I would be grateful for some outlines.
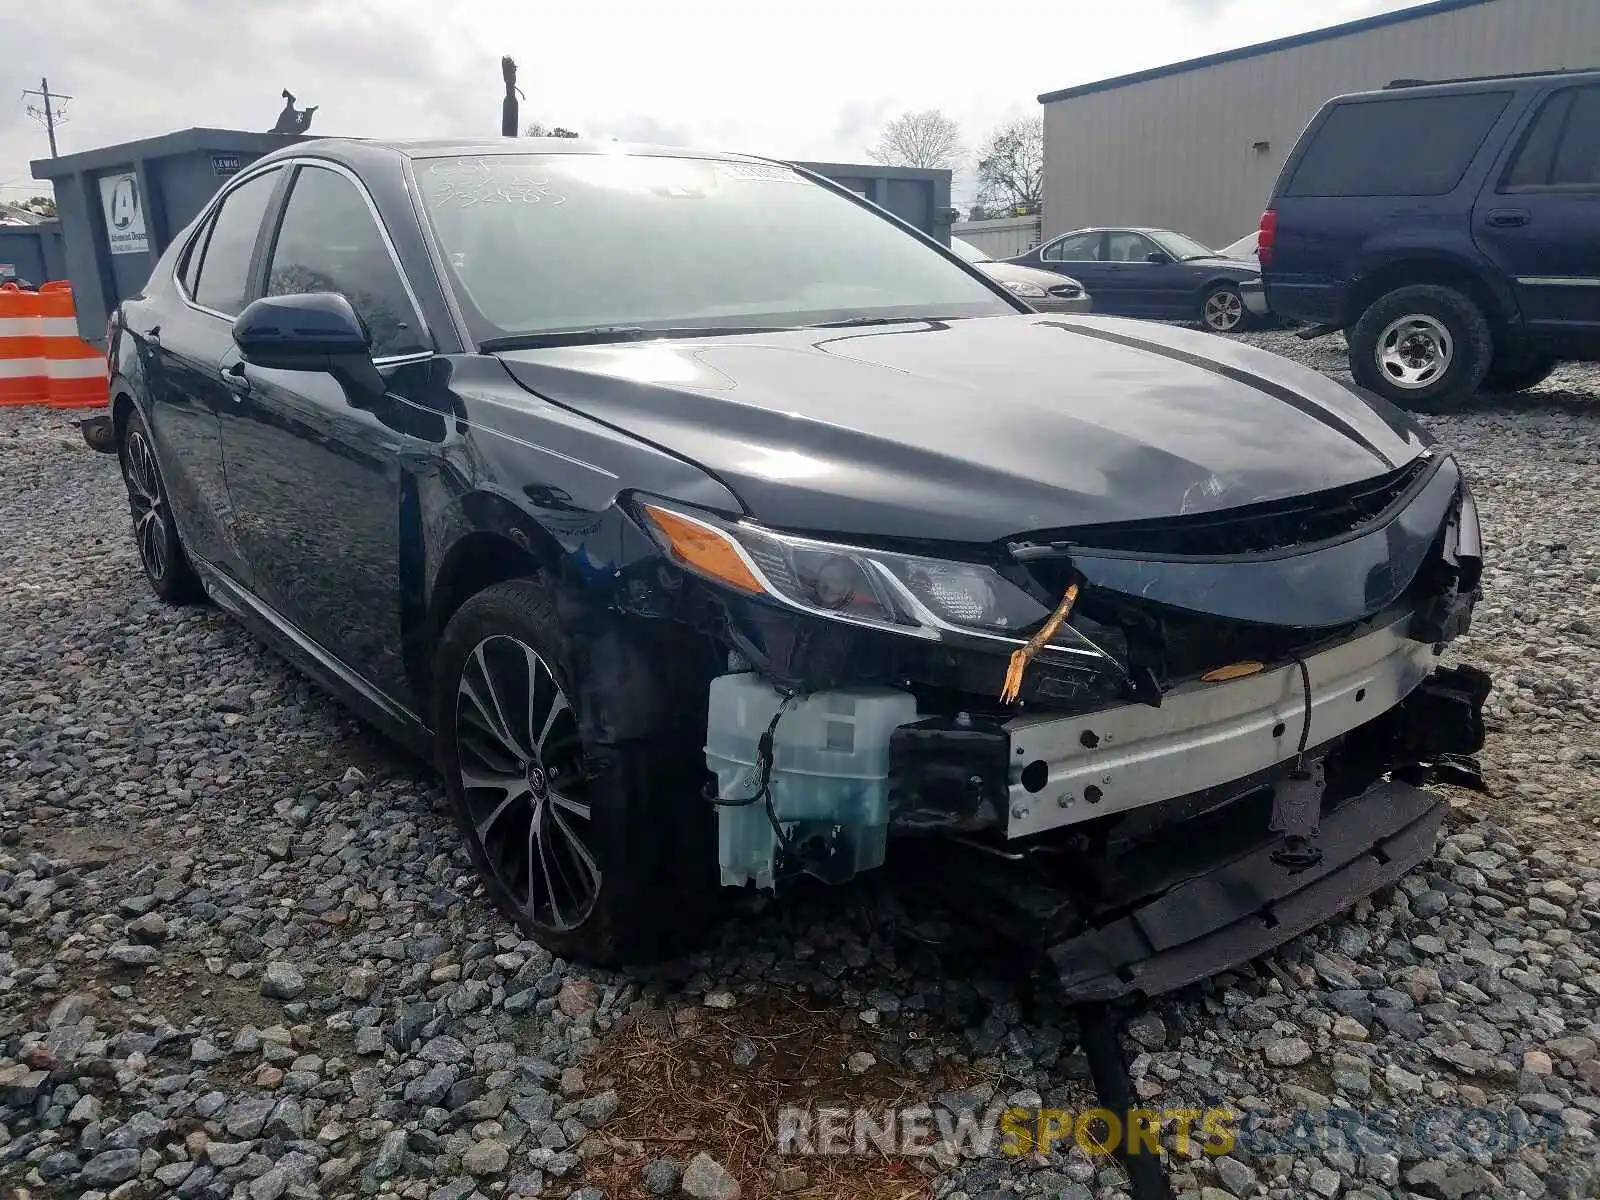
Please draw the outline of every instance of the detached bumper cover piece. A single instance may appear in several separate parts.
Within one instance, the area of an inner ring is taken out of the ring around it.
[[[1246,309],[1255,317],[1264,317],[1271,313],[1264,287],[1259,279],[1247,280],[1239,282],[1239,290]]]
[[[1319,865],[1293,875],[1271,860],[1278,841],[1265,835],[1252,847],[1205,863],[1203,854],[1187,858],[1185,876],[1121,916],[1046,948],[1069,1001],[1111,1000],[1135,993],[1155,996],[1199,981],[1271,950],[1331,918],[1379,888],[1393,883],[1431,856],[1447,803],[1429,792],[1398,782],[1385,782],[1349,800],[1322,818],[1319,843],[1324,855]]]

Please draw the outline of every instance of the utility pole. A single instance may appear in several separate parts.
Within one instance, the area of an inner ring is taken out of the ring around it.
[[[24,97],[36,96],[41,97],[42,105],[28,105],[27,110],[28,114],[45,125],[49,141],[51,157],[58,157],[56,137],[56,124],[66,120],[65,115],[53,109],[52,100],[69,101],[73,97],[50,92],[47,78],[41,78],[41,89],[35,91],[26,89],[23,93]]]

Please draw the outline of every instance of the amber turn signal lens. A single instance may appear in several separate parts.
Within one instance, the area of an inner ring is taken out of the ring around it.
[[[1203,682],[1223,682],[1255,675],[1265,669],[1262,662],[1245,661],[1213,669],[1200,677]]]
[[[763,594],[765,590],[727,537],[708,526],[677,514],[646,504],[643,510],[669,544],[673,556],[682,564],[745,592]]]

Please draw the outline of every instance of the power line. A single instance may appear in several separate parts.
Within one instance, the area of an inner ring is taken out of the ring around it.
[[[49,141],[51,157],[58,157],[56,137],[56,125],[66,121],[65,113],[55,110],[52,104],[52,100],[69,101],[73,98],[67,95],[50,92],[47,78],[42,78],[40,90],[24,90],[23,96],[39,96],[42,103],[38,105],[27,105],[27,114],[45,125]]]

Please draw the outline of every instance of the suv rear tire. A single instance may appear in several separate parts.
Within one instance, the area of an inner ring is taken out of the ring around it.
[[[1489,393],[1507,394],[1526,390],[1544,381],[1555,369],[1560,361],[1553,356],[1509,349],[1497,352],[1484,380],[1482,390]]]
[[[593,734],[616,723],[586,682],[602,665],[584,666],[597,650],[562,627],[553,593],[538,579],[517,579],[492,586],[470,597],[450,619],[436,648],[434,714],[439,764],[448,798],[475,867],[493,901],[521,930],[552,953],[601,966],[671,958],[711,926],[719,886],[714,812],[699,791],[705,780],[705,764],[679,729],[644,729],[621,745],[597,745]],[[606,636],[605,672],[626,674],[630,704],[669,716],[670,667],[620,636]]]
[[[1388,292],[1369,305],[1348,334],[1350,368],[1357,382],[1402,408],[1422,412],[1443,412],[1454,408],[1474,394],[1488,373],[1493,356],[1493,339],[1487,318],[1475,302],[1455,289],[1436,285],[1411,285]]]

